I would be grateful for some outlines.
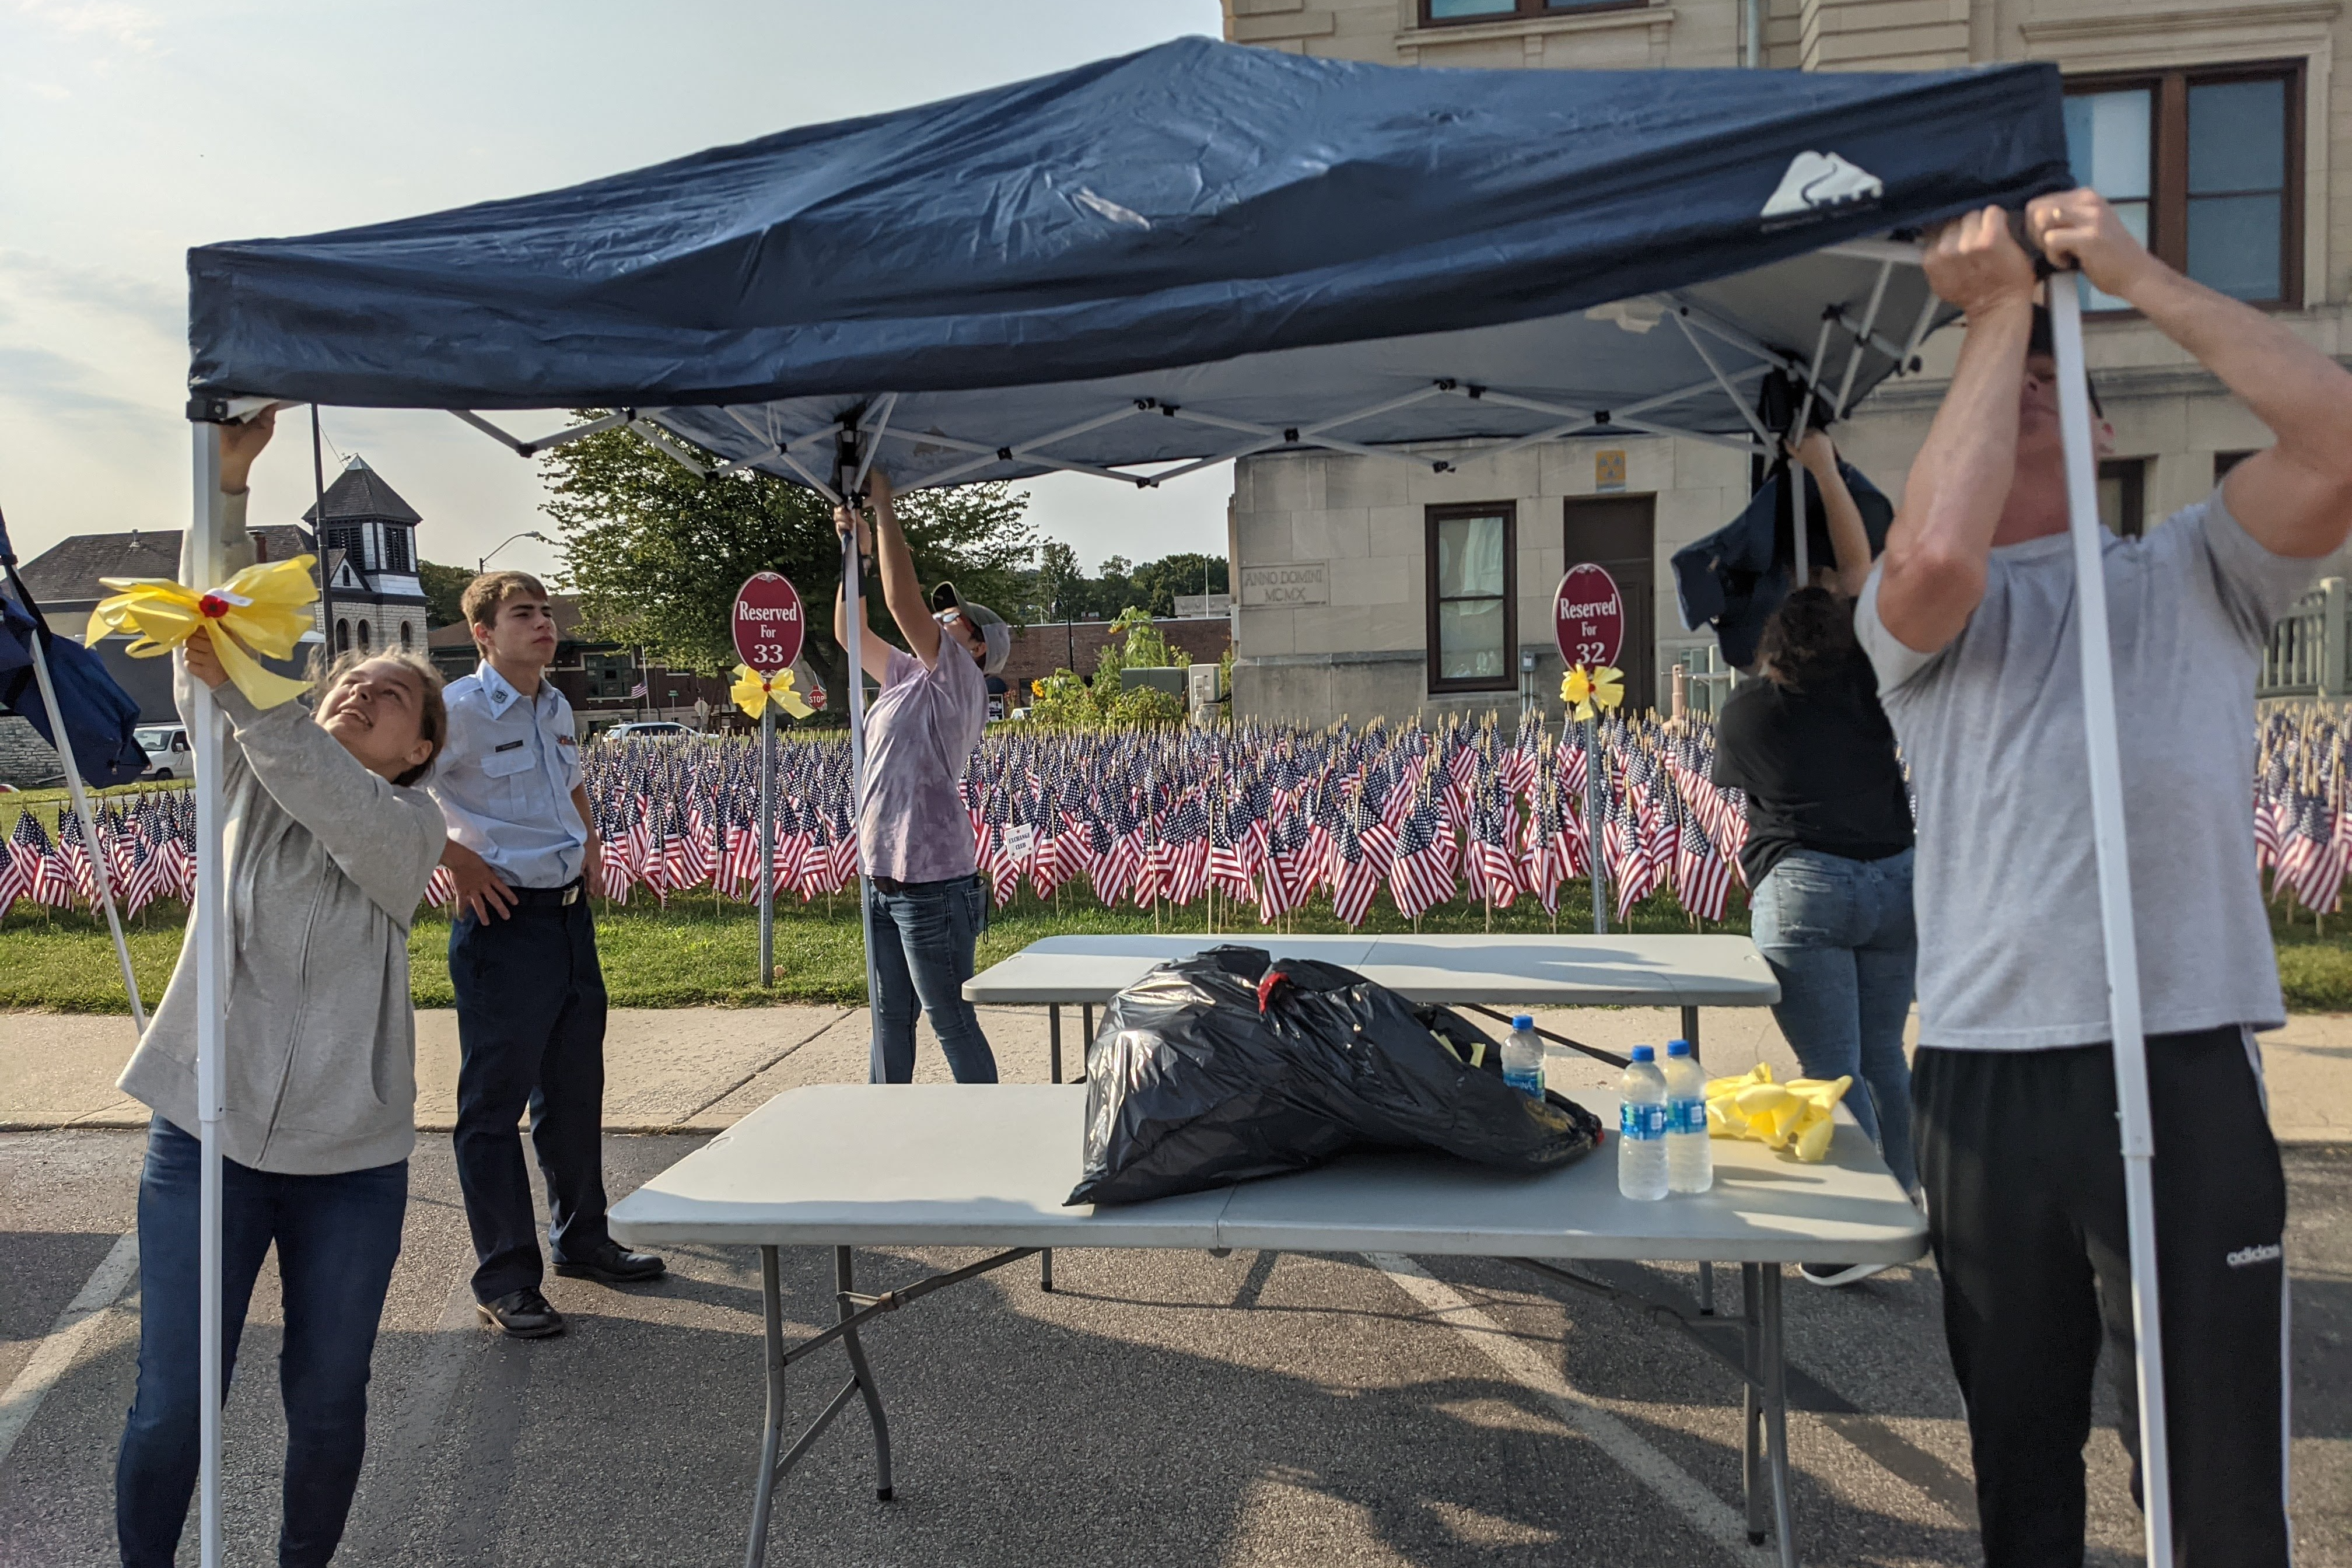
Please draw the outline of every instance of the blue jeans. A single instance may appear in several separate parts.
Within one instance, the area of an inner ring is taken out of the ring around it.
[[[281,1568],[310,1568],[331,1562],[342,1532],[363,1459],[369,1366],[388,1284],[400,1247],[407,1193],[407,1162],[323,1176],[262,1173],[224,1158],[222,1226],[224,1397],[254,1284],[266,1252],[277,1245],[286,1325],[278,1373],[289,1432],[278,1558]],[[124,1568],[172,1568],[199,1468],[199,1141],[159,1116],[153,1119],[137,1202],[142,1306],[137,1386],[120,1448],[116,1479],[116,1523]]]
[[[933,1027],[958,1083],[998,1082],[997,1064],[971,1005],[963,999],[961,986],[973,975],[976,940],[986,925],[987,891],[976,876],[936,882],[898,883],[887,891],[877,882],[873,890],[873,966],[878,998],[879,1031],[872,1045],[871,1082],[911,1083],[915,1054],[915,1013],[918,1002]]]
[[[1904,1031],[1914,993],[1916,942],[1912,898],[1912,850],[1871,862],[1799,848],[1780,859],[1751,897],[1751,936],[1781,987],[1774,1018],[1809,1076],[1826,1079],[1853,1074],[1864,1092],[1849,1091],[1844,1100],[1864,1132],[1876,1141],[1891,1173],[1909,1192],[1918,1185],[1910,1124],[1910,1071],[1904,1051]]]

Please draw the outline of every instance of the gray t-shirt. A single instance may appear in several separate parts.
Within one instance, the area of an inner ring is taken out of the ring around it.
[[[1985,596],[1958,637],[1940,653],[1925,656],[1899,643],[1880,618],[1874,570],[1857,605],[1856,631],[1878,674],[1881,697],[1912,773],[1918,812],[1915,876],[1921,1043],[1960,1049],[2037,1049],[2101,1042],[2111,1038],[2086,765],[2072,542],[2063,534],[1991,550]],[[2256,735],[2251,700],[2269,628],[2315,574],[2318,563],[2271,554],[2229,514],[2219,490],[2137,540],[2105,539],[2105,559],[2145,1029],[2150,1036],[2235,1025],[2273,1028],[2284,1021],[2274,954],[2255,868],[2252,813]]]
[[[988,695],[985,678],[962,644],[943,636],[936,666],[927,669],[918,658],[894,648],[868,716],[866,768],[859,814],[860,858],[866,874],[909,882],[930,882],[971,876],[975,871],[974,834],[958,785],[986,725]]]

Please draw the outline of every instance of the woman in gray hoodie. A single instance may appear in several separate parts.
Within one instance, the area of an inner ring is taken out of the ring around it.
[[[369,1362],[404,1224],[414,1120],[414,1032],[407,956],[408,931],[446,833],[439,808],[420,787],[447,732],[437,675],[419,658],[390,654],[340,661],[320,679],[312,710],[294,701],[258,710],[230,682],[203,632],[187,643],[179,695],[186,718],[193,679],[205,682],[232,729],[220,762],[230,952],[223,1063],[223,1364],[231,1368],[254,1280],[274,1243],[283,1288],[285,1337],[278,1372],[289,1428],[280,1568],[328,1563],[339,1542],[362,1465]],[[198,1468],[199,1148],[195,1077],[196,976],[189,943],[120,1086],[155,1110],[138,1199],[142,1321],[137,1390],[118,1457],[116,1518],[125,1568],[168,1568],[182,1533]],[[221,433],[222,554],[231,574],[254,559],[245,524],[247,473],[271,433],[268,414]]]

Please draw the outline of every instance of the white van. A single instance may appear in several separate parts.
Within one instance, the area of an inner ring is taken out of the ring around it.
[[[148,759],[148,769],[142,776],[154,779],[178,779],[193,777],[193,754],[185,726],[178,724],[137,726],[133,735]]]

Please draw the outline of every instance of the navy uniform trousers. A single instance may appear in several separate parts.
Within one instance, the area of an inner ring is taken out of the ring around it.
[[[448,952],[462,1054],[454,1151],[478,1264],[471,1284],[477,1300],[486,1303],[543,1281],[534,1209],[517,1123],[528,1107],[532,1142],[548,1191],[551,1246],[558,1262],[587,1258],[607,1242],[606,1201],[600,1171],[606,998],[586,893],[576,881],[569,889],[517,889],[520,900],[507,918],[480,921],[463,912],[453,928]]]

